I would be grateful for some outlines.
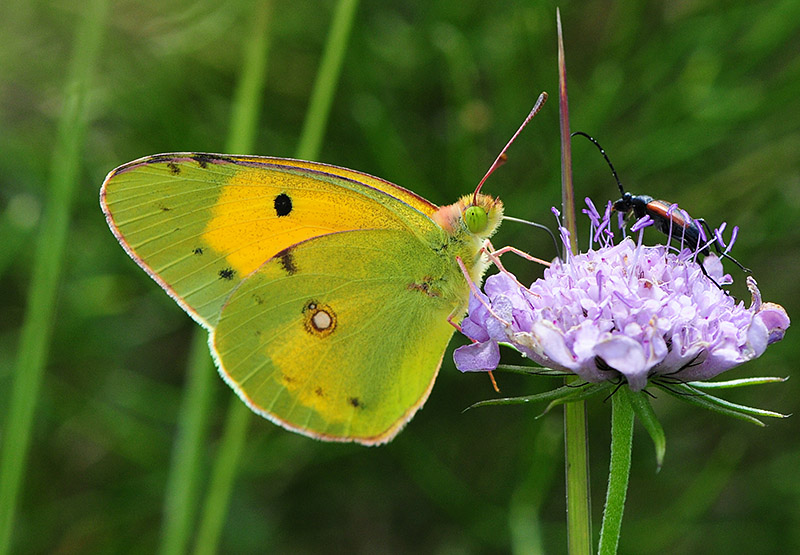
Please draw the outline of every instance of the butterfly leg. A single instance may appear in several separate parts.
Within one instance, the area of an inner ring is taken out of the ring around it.
[[[498,257],[505,253],[510,252],[515,254],[529,261],[538,263],[548,267],[552,264],[551,263],[528,254],[514,247],[510,246],[505,246],[491,253],[494,257]]]
[[[510,327],[510,323],[505,321],[496,314],[488,303],[485,296],[471,279],[470,275],[461,258],[457,256],[456,259],[459,266],[473,295],[489,312],[496,320],[502,323],[506,326]],[[463,312],[463,307],[458,307],[448,319],[452,324],[451,318],[457,313]]]
[[[510,246],[495,250],[488,239],[487,239],[482,249],[482,252],[486,253],[490,261],[503,273],[513,280],[524,291],[529,291],[512,273],[505,269],[500,260],[500,256],[507,252],[511,252],[527,260],[540,263],[549,267],[550,263],[527,254],[525,252]]]

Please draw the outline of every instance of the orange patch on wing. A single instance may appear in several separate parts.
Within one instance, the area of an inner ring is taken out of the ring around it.
[[[366,195],[354,191],[350,194],[343,194],[342,189],[321,179],[318,174],[313,178],[286,170],[243,167],[224,186],[212,210],[212,215],[202,236],[209,246],[226,257],[228,264],[242,276],[246,276],[270,258],[288,247],[314,237],[335,232],[369,228],[402,229],[405,224],[385,206]],[[377,190],[374,195],[382,196]]]

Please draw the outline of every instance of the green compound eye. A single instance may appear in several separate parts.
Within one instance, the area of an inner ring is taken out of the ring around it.
[[[488,216],[486,211],[483,207],[473,205],[467,208],[464,212],[464,220],[470,233],[478,233],[486,229],[488,222]]]

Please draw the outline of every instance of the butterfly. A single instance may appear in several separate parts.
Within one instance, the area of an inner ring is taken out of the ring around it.
[[[428,398],[454,327],[448,320],[458,321],[465,311],[470,288],[457,262],[462,260],[472,281],[480,283],[488,261],[480,250],[499,225],[503,211],[502,201],[481,193],[466,195],[453,205],[438,207],[410,191],[373,176],[332,165],[281,158],[193,153],[172,153],[144,157],[111,170],[101,188],[101,204],[109,226],[128,254],[193,318],[210,332],[209,345],[222,377],[253,411],[288,429],[322,440],[379,444],[391,440]]]
[[[379,444],[391,441],[428,398],[448,344],[468,305],[471,282],[479,285],[490,260],[484,247],[504,218],[501,200],[479,192],[487,177],[505,161],[505,151],[548,98],[542,92],[533,109],[474,191],[448,206],[439,207],[408,190],[371,175],[333,165],[282,158],[194,153],[159,154],[132,161],[109,172],[101,188],[100,202],[110,228],[125,250],[186,312],[209,332],[209,346],[221,376],[253,411],[287,429],[321,440]]]

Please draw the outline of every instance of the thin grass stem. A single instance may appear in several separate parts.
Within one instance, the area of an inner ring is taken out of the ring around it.
[[[76,38],[66,79],[65,92],[51,164],[49,190],[34,250],[31,283],[20,340],[0,451],[0,553],[4,554],[10,551],[18,497],[24,480],[24,471],[30,445],[31,432],[48,354],[67,239],[73,198],[88,124],[88,100],[92,75],[99,55],[108,8],[107,0],[94,0],[86,4],[81,21],[77,27]]]
[[[358,4],[358,0],[340,0],[337,4],[306,117],[296,156],[305,159],[313,159],[318,157],[328,117],[339,78],[344,57]],[[220,448],[213,470],[208,494],[205,501],[195,552],[199,554],[216,552],[244,442],[251,412],[237,399],[233,399],[229,410]]]

